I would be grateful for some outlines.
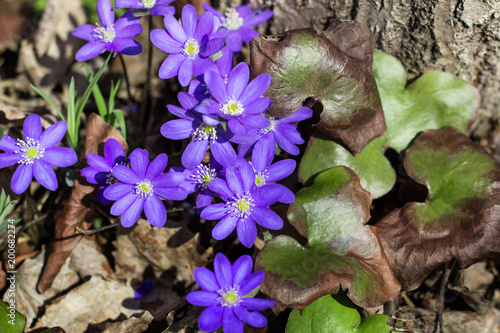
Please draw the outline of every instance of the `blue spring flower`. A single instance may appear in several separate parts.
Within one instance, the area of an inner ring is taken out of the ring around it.
[[[226,81],[232,69],[233,61],[233,55],[230,49],[226,47],[221,49],[222,56],[215,61],[216,67],[212,69],[218,71],[219,75]],[[204,98],[210,98],[211,94],[205,82],[204,73],[196,77],[199,80],[194,80],[190,83],[188,93],[194,96],[197,100],[201,102]]]
[[[168,158],[166,154],[159,154],[150,164],[148,151],[138,148],[129,155],[131,168],[123,165],[118,165],[113,168],[112,172],[119,182],[107,187],[104,192],[104,197],[109,200],[116,201],[111,207],[110,213],[116,216],[121,215],[121,224],[125,227],[130,227],[138,220],[143,210],[149,222],[156,227],[161,227],[166,223],[167,213],[164,205],[160,198],[172,200],[184,200],[187,196],[186,190],[179,185],[184,181],[183,173],[168,173],[162,174],[168,162]]]
[[[228,120],[228,126],[232,133],[236,135],[245,135],[248,128],[267,128],[272,124],[263,114],[271,104],[269,97],[262,97],[272,81],[269,74],[261,74],[249,82],[250,71],[247,63],[240,63],[232,70],[227,79],[227,83],[217,71],[209,70],[205,75],[205,81],[212,95],[216,101],[210,99],[206,99],[194,109],[202,114],[214,114]]]
[[[160,16],[175,15],[175,8],[168,5],[174,1],[172,0],[116,0],[115,4],[115,8],[124,8],[141,9],[145,9],[149,11],[150,15],[155,16],[162,15]]]
[[[208,188],[210,183],[213,179],[220,178],[224,179],[223,172],[221,172],[223,166],[218,163],[213,157],[208,166],[202,163],[191,169],[186,169],[182,167],[172,167],[170,171],[175,172],[182,172],[185,177],[185,181],[180,185],[187,190],[188,194],[199,191],[198,195],[196,198],[196,205],[198,212],[201,212],[204,208],[212,203],[214,192]]]
[[[252,155],[252,159],[255,175],[255,183],[256,187],[261,187],[266,185],[275,187],[278,190],[282,191],[282,195],[277,201],[288,204],[294,202],[295,198],[294,193],[284,185],[276,183],[275,182],[283,179],[293,173],[297,163],[291,159],[287,159],[279,161],[273,164],[268,163],[259,157],[261,156],[255,153]]]
[[[178,94],[178,100],[183,108],[173,105],[167,105],[168,110],[173,114],[181,118],[169,121],[162,125],[160,130],[161,134],[167,138],[175,140],[185,139],[191,137],[192,141],[187,146],[182,155],[181,161],[183,166],[189,169],[197,167],[201,163],[206,152],[209,147],[215,159],[222,165],[229,165],[235,162],[237,156],[229,140],[232,135],[224,129],[218,120],[217,116],[203,115],[196,112],[193,109],[198,103],[195,97],[183,92]]]
[[[263,281],[265,276],[264,271],[257,271],[251,274],[253,262],[250,256],[244,255],[240,257],[231,265],[230,261],[221,253],[217,253],[214,260],[214,272],[200,266],[194,270],[194,279],[203,290],[190,292],[187,296],[187,301],[194,305],[206,307],[199,318],[198,325],[201,330],[208,332],[212,332],[223,326],[223,332],[244,333],[244,323],[256,327],[264,327],[267,323],[267,318],[259,312],[274,306],[275,302],[271,300],[245,297],[249,293],[260,285]]]
[[[226,15],[223,15],[208,4],[203,4],[203,8],[218,17],[221,22],[217,36],[222,37],[226,39],[226,44],[231,50],[233,52],[237,53],[241,51],[243,41],[249,43],[251,39],[252,39],[260,34],[250,27],[259,25],[270,19],[274,13],[270,10],[258,10],[252,11],[250,6],[247,5],[239,6],[227,10]]]
[[[127,55],[135,55],[142,52],[142,46],[132,38],[138,35],[142,32],[143,28],[139,23],[140,17],[134,17],[132,10],[126,13],[115,22],[115,15],[111,3],[107,0],[97,0],[97,12],[102,25],[95,25],[86,24],[75,29],[71,32],[73,36],[90,41],[79,50],[76,55],[76,60],[81,61],[86,61],[99,55],[102,51],[106,50]]]
[[[86,156],[89,167],[84,168],[81,170],[81,174],[89,183],[96,184],[102,184],[97,193],[97,199],[103,204],[107,206],[112,202],[106,199],[103,194],[104,190],[109,186],[119,182],[114,176],[112,170],[115,165],[128,165],[129,160],[125,158],[125,153],[123,148],[117,140],[111,138],[106,141],[104,148],[104,158],[96,154],[87,154]]]
[[[259,187],[255,187],[255,174],[251,165],[247,162],[243,160],[234,166],[228,166],[226,169],[226,181],[219,179],[213,179],[209,185],[209,189],[218,195],[226,203],[218,203],[207,206],[200,214],[203,219],[214,220],[221,219],[217,224],[212,231],[212,235],[215,239],[220,240],[224,239],[236,228],[238,237],[241,243],[246,247],[250,248],[256,240],[257,234],[256,223],[267,229],[278,230],[283,227],[283,221],[269,206],[279,201],[283,194],[282,189],[275,186],[267,185]]]
[[[187,86],[191,82],[193,75],[197,76],[205,72],[208,68],[215,67],[214,63],[209,57],[219,51],[224,45],[224,40],[221,38],[214,38],[213,35],[217,28],[216,21],[211,13],[206,12],[198,17],[196,10],[193,6],[188,4],[184,6],[182,13],[182,20],[183,26],[171,15],[165,16],[164,21],[166,30],[158,29],[153,30],[150,37],[153,44],[159,49],[170,54],[162,64],[159,70],[159,76],[162,80],[178,76],[179,83],[183,86]]]
[[[67,124],[63,121],[59,121],[43,131],[40,118],[37,114],[32,114],[25,119],[23,126],[24,136],[24,140],[18,139],[16,140],[5,134],[0,141],[0,149],[6,151],[0,155],[0,168],[9,167],[17,163],[18,166],[11,180],[11,188],[15,193],[20,194],[24,192],[29,186],[34,176],[39,183],[46,188],[53,191],[58,188],[57,176],[51,166],[62,167],[67,167],[75,164],[78,160],[77,156],[74,150],[70,148],[56,146],[63,138],[67,129]]]
[[[309,107],[302,107],[290,116],[282,118],[269,117],[271,125],[266,128],[260,129],[253,129],[247,132],[244,137],[233,137],[231,141],[239,144],[237,153],[241,156],[247,156],[253,149],[255,155],[262,156],[275,155],[276,148],[276,144],[285,151],[293,155],[298,155],[300,151],[296,145],[303,144],[304,142],[296,128],[292,123],[298,122],[310,118],[313,112]]]

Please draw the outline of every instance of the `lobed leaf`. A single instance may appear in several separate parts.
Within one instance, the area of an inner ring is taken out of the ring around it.
[[[363,25],[353,22],[334,21],[325,32],[319,33],[311,28],[290,31],[281,36],[262,36],[254,38],[251,42],[251,71],[256,75],[263,73],[271,75],[271,84],[265,95],[270,97],[273,103],[268,112],[272,115],[278,117],[288,116],[301,107],[306,100],[310,98],[321,103],[323,107],[318,129],[341,141],[355,154],[359,153],[368,142],[384,133],[386,129],[380,99],[372,69],[372,52],[369,31]]]
[[[383,252],[375,227],[363,225],[370,217],[369,212],[371,201],[369,194],[360,187],[358,176],[348,168],[336,167],[323,172],[315,179],[313,186],[301,190],[297,193],[295,202],[289,208],[288,217],[291,223],[309,241],[306,248],[289,236],[279,236],[267,243],[257,257],[256,266],[267,274],[260,289],[276,301],[276,309],[281,310],[287,307],[303,309],[314,300],[324,295],[338,292],[341,285],[343,289],[348,289],[348,297],[359,306],[372,307],[391,300],[399,293],[400,286],[390,268]]]
[[[15,310],[15,302],[8,305],[4,302],[0,300],[0,317],[1,315],[0,324],[0,332],[19,333],[23,332],[26,325],[26,317],[22,314]]]
[[[384,135],[385,145],[393,148],[398,151],[403,151],[419,132],[429,129],[437,129],[451,125],[459,129],[462,133],[467,134],[468,127],[476,113],[479,106],[479,97],[477,89],[466,82],[446,73],[440,72],[430,72],[426,73],[406,89],[406,75],[402,64],[395,58],[387,54],[375,51],[373,55],[373,70],[382,102],[387,129],[387,133]]]
[[[483,149],[453,127],[447,127],[439,130],[429,130],[422,133],[407,150],[404,166],[411,178],[429,188],[426,202],[409,202],[402,209],[395,210],[376,224],[385,252],[393,270],[405,290],[411,290],[417,288],[430,272],[453,258],[464,268],[487,257],[500,255],[500,179],[500,163],[487,154]]]
[[[312,137],[309,141],[306,151],[299,165],[298,178],[303,183],[310,182],[315,175],[332,167],[339,166],[345,166],[350,168],[359,175],[361,186],[371,194],[372,199],[380,197],[389,192],[394,185],[396,178],[394,170],[389,162],[385,157],[383,153],[383,140],[378,138],[370,142],[362,151],[359,155],[355,156],[338,144],[325,137],[317,135]]]
[[[377,314],[369,317],[360,324],[361,320],[360,315],[352,303],[342,295],[327,295],[320,298],[309,305],[302,311],[292,310],[288,319],[286,330],[287,333],[322,333],[326,332],[333,333],[371,333],[375,332],[380,333],[389,333],[392,327],[386,324],[390,318],[389,316]]]

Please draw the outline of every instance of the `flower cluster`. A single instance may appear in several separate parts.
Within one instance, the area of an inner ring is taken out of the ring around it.
[[[223,327],[223,332],[233,332],[242,333],[244,329],[244,323],[257,327],[264,327],[267,323],[267,318],[258,312],[265,310],[275,305],[275,301],[257,298],[245,297],[260,285],[264,279],[264,271],[257,271],[251,274],[253,262],[250,256],[244,255],[240,257],[232,265],[224,254],[218,253],[214,260],[214,272],[203,267],[195,268],[194,277],[197,283],[204,290],[190,292],[187,296],[187,301],[194,305],[206,307],[199,318],[198,325],[201,330],[211,332]]]

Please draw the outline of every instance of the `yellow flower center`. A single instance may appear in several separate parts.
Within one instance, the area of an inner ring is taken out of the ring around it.
[[[115,38],[116,34],[113,24],[110,25],[106,27],[103,27],[96,23],[96,28],[94,28],[94,36],[100,40],[106,43],[110,43],[113,42],[114,38]]]
[[[33,164],[35,160],[37,160],[43,157],[45,149],[38,146],[40,146],[39,142],[31,138],[27,137],[25,141],[18,139],[16,145],[21,148],[14,153],[21,154],[22,158],[17,162],[20,164]]]
[[[145,198],[151,196],[154,192],[152,183],[147,179],[144,180],[140,182],[135,185],[135,190],[138,195],[143,198]]]
[[[185,43],[183,49],[183,54],[187,57],[193,59],[198,55],[199,51],[199,46],[197,41],[193,38],[189,38]]]
[[[218,291],[219,295],[218,299],[222,307],[233,307],[238,306],[241,301],[241,297],[239,292],[239,288],[240,287],[236,286],[230,288],[226,290],[222,290],[224,289]]]
[[[156,2],[156,0],[141,0],[141,3],[143,7],[149,9],[155,6]]]
[[[237,116],[243,114],[244,110],[243,106],[240,102],[233,99],[231,99],[231,100],[222,106],[220,110],[225,114],[227,114],[233,116]]]
[[[240,17],[238,12],[233,8],[227,10],[224,21],[222,25],[228,29],[229,30],[236,30],[240,28],[243,24],[243,18]]]

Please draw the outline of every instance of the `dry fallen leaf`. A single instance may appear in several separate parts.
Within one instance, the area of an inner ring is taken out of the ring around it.
[[[56,241],[52,243],[49,249],[50,255],[37,288],[42,292],[51,286],[54,277],[59,271],[62,265],[83,236],[70,237],[75,235],[75,227],[79,227],[84,230],[88,230],[92,219],[90,215],[91,207],[94,197],[95,186],[87,183],[84,177],[80,176],[80,171],[83,167],[84,163],[82,162],[76,172],[74,183],[71,193],[64,191],[61,197],[66,199],[62,204],[62,209],[58,210],[55,216],[55,235]],[[127,145],[119,131],[111,127],[101,118],[96,114],[92,113],[88,121],[84,155],[91,153],[98,154],[98,147],[110,138],[116,139],[127,151]]]
[[[70,32],[77,27],[86,23],[86,16],[80,1],[48,0],[44,13],[38,27],[38,31],[33,33],[34,36],[27,36],[34,40],[33,43],[25,39],[21,41],[21,46],[16,71],[29,77],[31,83],[43,90],[50,90],[64,79],[70,65],[75,61],[74,57],[77,47],[81,46],[81,41],[76,38],[71,36]],[[22,75],[17,78],[23,80]],[[26,87],[26,91],[30,86]]]
[[[17,269],[16,280],[16,309],[21,313],[26,316],[26,327],[29,327],[38,315],[39,310],[44,304],[48,300],[67,289],[76,284],[80,281],[78,274],[69,267],[69,259],[63,263],[61,270],[55,277],[51,287],[41,294],[36,291],[36,284],[44,265],[45,251],[43,248],[42,251],[35,257],[25,260],[21,266]],[[9,300],[7,292],[2,299],[6,302]]]
[[[149,324],[154,320],[153,316],[146,310],[143,315],[139,318],[133,317],[120,322],[112,323],[106,325],[106,329],[101,333],[121,333],[125,332],[130,333],[141,333],[148,329]]]
[[[187,284],[194,282],[193,275],[194,268],[207,265],[212,252],[212,248],[210,248],[203,253],[198,253],[198,244],[199,234],[192,233],[187,227],[185,222],[179,222],[167,221],[166,226],[161,228],[152,227],[147,220],[139,219],[134,230],[129,235],[130,238],[140,252],[154,268],[162,270],[176,269],[177,280],[182,281]],[[174,245],[173,242],[180,245]]]
[[[105,280],[99,275],[94,275],[91,279],[64,295],[54,300],[50,305],[46,306],[44,315],[36,322],[34,329],[45,327],[59,326],[68,332],[85,332],[90,324],[97,324],[110,319],[116,319],[122,313],[128,317],[136,313],[142,313],[142,310],[131,310],[124,307],[123,302],[127,299],[134,297],[134,291],[131,286],[122,282]]]

